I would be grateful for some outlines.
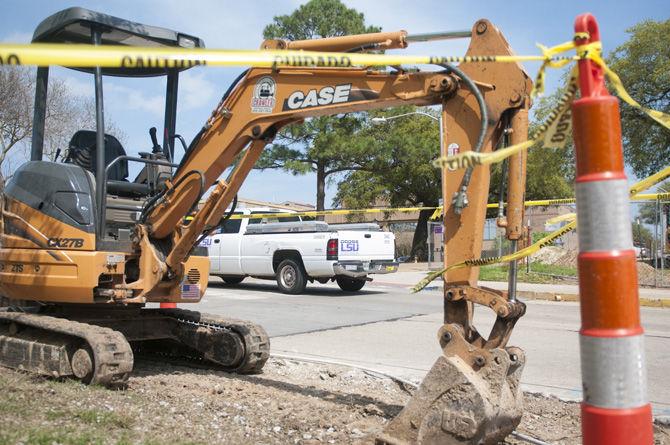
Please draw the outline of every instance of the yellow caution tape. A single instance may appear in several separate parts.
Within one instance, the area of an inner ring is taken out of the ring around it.
[[[576,202],[575,198],[560,198],[556,199],[534,200],[524,201],[524,207],[544,206],[559,205],[568,204],[572,204]],[[486,208],[498,208],[500,204],[496,203],[489,203]],[[506,206],[505,202],[502,206]]]
[[[639,201],[660,200],[670,200],[670,192],[663,192],[665,193],[643,194],[637,194],[630,198],[635,201],[641,200]]]
[[[576,202],[575,198],[561,198],[559,199],[535,200],[531,200],[524,203],[526,207],[541,206],[559,205],[566,204],[571,204]]]
[[[229,219],[271,218],[303,216],[311,217],[333,215],[375,214],[378,213],[405,213],[416,212],[424,210],[436,210],[429,219],[435,219],[441,217],[443,208],[442,206],[434,207],[425,207],[372,208],[360,209],[335,209],[319,211],[272,212],[264,213],[242,214],[237,213],[231,216]],[[526,207],[571,204],[575,203],[575,198],[561,198],[557,199],[535,200],[526,201],[524,204]],[[631,200],[640,201],[649,201],[659,199],[670,199],[670,193],[655,193],[653,194],[640,194],[630,198]],[[489,203],[486,208],[498,208],[499,203]]]
[[[670,177],[670,166],[669,166],[656,173],[642,180],[631,186],[630,191],[630,195],[634,196],[639,194],[639,192],[647,189],[669,177]],[[657,199],[657,197],[653,197],[655,198],[650,199]],[[664,197],[659,199],[665,199]]]
[[[534,200],[529,200],[524,202],[524,206],[527,207],[560,205],[569,204],[573,204],[576,202],[575,198],[558,198],[556,199]],[[443,207],[439,205],[429,219],[433,220],[441,218],[443,215]],[[500,204],[496,203],[488,203],[486,208],[498,208]],[[644,195],[648,197],[645,199],[656,199],[651,195]],[[507,204],[503,203],[504,208]]]
[[[589,52],[586,56],[600,66],[604,71],[611,84],[620,98],[631,106],[640,110],[657,122],[666,128],[670,130],[670,115],[659,111],[642,106],[629,95],[618,75],[607,66],[601,55],[600,45],[598,45],[596,51]]]
[[[563,58],[555,60],[556,55],[571,50],[574,46],[574,41],[568,41],[550,48],[548,48],[540,44],[536,44],[542,52],[545,59],[538,72],[531,93],[531,98],[533,98],[544,93],[545,87],[546,67],[561,68],[572,60]]]
[[[571,109],[570,105],[578,89],[576,70],[572,71],[566,92],[561,96],[555,109],[550,112],[546,119],[539,127],[529,140],[524,142],[489,153],[481,153],[473,151],[466,151],[450,156],[443,156],[432,162],[434,166],[454,170],[501,162],[508,157],[527,149],[536,144],[540,144],[545,147],[552,148],[561,148],[566,145],[571,131]]]
[[[571,73],[568,90],[561,98],[555,109],[538,131],[529,141],[490,153],[483,154],[470,151],[465,151],[453,156],[442,157],[433,162],[436,167],[445,167],[451,170],[468,168],[475,166],[501,162],[509,156],[531,147],[542,138],[543,146],[547,148],[558,148],[564,146],[571,131],[571,103],[574,98],[577,87],[577,71],[575,66]],[[563,58],[557,59],[556,54],[575,49],[577,53],[577,60],[590,59],[601,67],[614,88],[617,94],[623,101],[645,113],[665,128],[670,129],[670,115],[665,113],[642,106],[630,96],[618,75],[607,66],[601,55],[602,47],[600,42],[595,42],[584,45],[575,45],[574,40],[549,48],[539,45],[545,57],[543,65],[539,69],[531,96],[535,96],[544,92],[544,84],[545,72],[547,67],[559,68],[576,59],[570,58]],[[577,33],[574,38],[584,38],[583,33]]]
[[[553,225],[561,222],[568,221],[572,221],[570,220],[576,219],[576,213],[568,213],[566,214],[560,215],[549,219],[545,222],[545,226],[549,225]]]
[[[345,53],[305,51],[230,50],[195,48],[154,48],[107,45],[101,46],[78,44],[0,44],[0,64],[13,65],[32,65],[43,66],[56,65],[80,67],[137,68],[186,68],[199,65],[216,66],[243,66],[266,67],[288,66],[311,67],[337,67],[429,64],[494,62],[503,63],[533,61],[547,62],[547,56],[543,55],[435,56],[426,56],[391,54]],[[577,56],[552,56],[551,63],[559,63],[577,60]]]
[[[542,248],[550,245],[555,240],[575,229],[577,226],[577,214],[568,214],[575,219],[559,229],[551,233],[529,246],[514,253],[505,256],[482,258],[466,260],[449,266],[437,271],[432,272],[416,284],[412,289],[413,293],[420,291],[431,282],[445,273],[449,271],[466,267],[476,267],[493,264],[504,263],[518,260],[534,254]],[[670,165],[659,172],[637,182],[630,187],[629,191],[632,198],[636,197],[640,191],[646,190],[670,175]],[[670,195],[670,193],[659,193],[657,194],[647,194],[654,199],[662,199],[658,196]]]
[[[436,208],[434,212],[429,218],[429,220],[436,220],[442,217],[443,215],[443,206],[440,206]],[[492,205],[493,204],[488,204],[487,207]],[[495,204],[496,206],[497,208],[497,204]]]
[[[544,237],[535,243],[512,254],[498,257],[482,258],[467,260],[451,265],[438,271],[432,272],[414,286],[411,291],[414,293],[420,291],[431,282],[445,273],[454,270],[466,267],[476,267],[493,264],[515,261],[526,257],[553,243],[553,241],[561,237],[571,231],[576,227],[576,221],[572,222]]]
[[[404,213],[415,212],[423,210],[432,210],[437,207],[401,207],[399,208],[378,208],[356,209],[338,209],[318,211],[281,212],[267,213],[239,214],[233,214],[229,219],[272,218],[287,217],[304,216],[311,217],[331,215],[348,215],[361,214],[384,213]]]

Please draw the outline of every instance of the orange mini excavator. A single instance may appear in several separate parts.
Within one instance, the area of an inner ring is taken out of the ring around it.
[[[525,140],[531,82],[519,65],[468,63],[457,67],[445,63],[429,71],[406,70],[401,67],[286,67],[246,69],[233,83],[189,146],[175,131],[179,72],[190,67],[166,68],[148,64],[131,68],[71,68],[94,74],[96,107],[96,131],[77,131],[68,146],[45,161],[43,146],[49,68],[38,68],[31,159],[17,169],[2,191],[0,230],[0,291],[9,305],[0,312],[0,364],[52,376],[70,376],[92,384],[123,385],[132,369],[134,354],[212,363],[231,372],[259,373],[269,356],[269,340],[263,328],[254,323],[181,309],[156,309],[144,307],[149,302],[198,303],[206,290],[210,262],[198,247],[199,241],[229,218],[238,190],[264,148],[282,127],[313,117],[406,105],[442,105],[444,147],[492,151],[507,132],[517,141]],[[377,440],[382,443],[493,443],[513,431],[522,413],[519,378],[524,362],[523,351],[506,346],[515,322],[526,308],[510,294],[477,287],[478,268],[469,266],[445,277],[445,321],[438,335],[443,352],[413,398]],[[150,130],[152,149],[130,157],[117,139],[105,133],[102,80],[106,76],[142,77],[167,76],[163,146],[159,145],[154,127]],[[136,23],[80,8],[70,8],[46,18],[36,29],[32,42],[108,44],[149,47],[204,47],[200,38],[170,30]],[[480,256],[489,182],[487,166],[458,172],[443,172],[447,264]],[[403,31],[299,41],[266,40],[262,49],[298,49],[349,52],[406,48],[409,42],[460,36],[465,33],[410,35]],[[508,236],[512,241],[520,236],[526,158],[519,155],[510,162]],[[482,19],[466,35],[471,38],[467,55],[512,54],[499,29]],[[488,340],[482,337],[471,323],[474,303],[493,308],[497,318]],[[176,165],[174,145],[179,140],[186,152]],[[143,167],[135,179],[129,179],[129,162]],[[230,167],[231,171],[225,180],[219,178]],[[209,189],[203,205],[197,205]]]

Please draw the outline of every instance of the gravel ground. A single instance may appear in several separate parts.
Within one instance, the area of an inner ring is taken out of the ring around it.
[[[218,371],[139,361],[126,389],[113,391],[98,387],[88,387],[69,380],[55,381],[0,368],[0,416],[4,425],[0,432],[0,444],[129,444],[134,443],[211,444],[218,443],[241,444],[323,444],[372,443],[375,434],[381,431],[389,420],[399,412],[410,396],[406,389],[389,379],[346,367],[270,359],[262,374],[254,376],[237,376]],[[519,428],[519,432],[556,444],[580,444],[579,404],[534,394],[526,394],[527,411]],[[670,444],[670,427],[656,427],[656,444]],[[507,444],[526,443],[509,438]]]

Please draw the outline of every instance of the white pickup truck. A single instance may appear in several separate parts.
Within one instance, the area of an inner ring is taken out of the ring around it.
[[[382,231],[377,224],[353,224],[331,225],[318,221],[301,221],[299,216],[286,216],[254,218],[254,214],[278,213],[277,209],[243,209],[235,212],[249,217],[238,219],[229,219],[212,235],[204,239],[201,245],[207,247],[210,260],[210,274],[221,277],[227,284],[238,284],[247,276],[266,279],[276,279],[280,291],[290,294],[299,294],[303,292],[308,281],[324,283],[335,280],[342,290],[352,292],[360,290],[372,274],[382,274],[396,272],[399,264],[394,260],[395,248],[394,233]]]

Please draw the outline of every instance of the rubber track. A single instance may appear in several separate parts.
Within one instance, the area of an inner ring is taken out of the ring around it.
[[[224,329],[232,331],[241,337],[245,347],[244,356],[240,364],[232,368],[226,367],[227,371],[243,374],[249,374],[260,373],[270,354],[270,340],[265,330],[259,325],[249,321],[223,317],[215,315],[180,309],[161,309],[158,313],[173,318],[179,321],[206,327],[218,329]]]
[[[42,315],[18,312],[12,312],[0,311],[0,321],[4,320],[44,330],[58,333],[84,340],[88,345],[93,353],[94,371],[90,384],[97,384],[107,386],[120,386],[126,383],[133,366],[133,354],[130,345],[121,333],[112,329],[65,319]]]

